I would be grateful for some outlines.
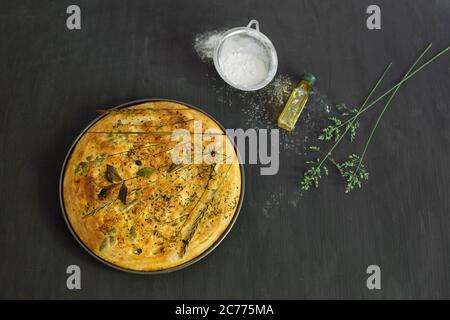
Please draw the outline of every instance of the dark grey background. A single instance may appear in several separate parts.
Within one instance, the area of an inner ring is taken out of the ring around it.
[[[450,298],[450,201],[449,192],[450,170],[450,53],[419,74],[399,92],[382,122],[367,155],[367,164],[371,177],[363,189],[347,196],[343,192],[342,181],[334,174],[319,189],[300,198],[298,183],[303,171],[305,157],[282,144],[280,151],[281,168],[278,175],[261,177],[258,166],[246,166],[246,198],[238,221],[224,242],[204,260],[182,271],[159,276],[139,276],[116,271],[101,264],[87,254],[70,235],[61,215],[58,199],[58,177],[66,151],[80,130],[96,116],[95,109],[140,98],[163,97],[182,100],[202,108],[214,116],[227,128],[247,128],[248,120],[242,110],[248,107],[235,91],[222,92],[222,81],[215,79],[213,66],[201,62],[193,50],[193,38],[197,33],[212,29],[246,25],[251,18],[259,19],[262,30],[274,41],[279,57],[279,73],[297,76],[307,69],[319,78],[317,89],[332,102],[360,103],[387,63],[395,63],[384,87],[398,79],[421,49],[431,41],[435,52],[450,44],[450,0],[386,1],[305,1],[105,1],[2,1],[0,5],[0,253],[0,298],[338,298],[376,299],[383,298]],[[382,31],[368,31],[365,25],[367,5],[374,3],[382,8]],[[82,31],[69,31],[66,27],[66,7],[74,2],[82,8]],[[366,287],[366,267],[375,263],[382,268],[382,291],[369,291]],[[82,268],[82,291],[69,291],[66,287],[66,266],[76,264]],[[342,155],[361,150],[363,139],[353,146],[343,145]],[[327,115],[323,112],[311,112],[311,122],[323,121]],[[369,113],[364,119],[373,121],[377,113]],[[294,137],[302,134],[301,122]],[[366,124],[361,133],[369,132]]]

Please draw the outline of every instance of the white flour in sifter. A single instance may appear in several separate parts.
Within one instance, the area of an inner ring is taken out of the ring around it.
[[[266,79],[268,72],[268,57],[265,49],[251,38],[246,36],[240,36],[225,40],[220,49],[219,56],[219,63],[225,77],[234,84],[244,87],[250,88],[260,83]]]

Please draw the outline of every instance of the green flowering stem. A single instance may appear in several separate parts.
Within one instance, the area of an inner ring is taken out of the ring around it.
[[[361,114],[371,108],[377,103],[392,92],[392,91],[396,90],[404,83],[410,79],[416,74],[435,60],[445,53],[450,50],[450,46],[449,46],[439,52],[419,67],[416,70],[405,77],[395,85],[385,92],[380,96],[372,102],[366,106],[358,113],[341,124],[340,126],[343,126],[357,118]],[[424,52],[428,51],[429,48],[431,48],[432,44],[431,42],[425,49]]]
[[[409,77],[413,75],[412,71],[425,54],[431,48],[432,44],[430,43],[418,57],[409,69],[398,85],[395,86],[393,91],[385,105],[377,119],[377,120],[371,131],[359,160],[359,162],[354,174],[356,175],[361,166],[361,164],[364,158],[369,145],[376,130],[384,114],[390,103],[402,85]]]
[[[377,81],[376,83],[368,95],[363,103],[358,110],[357,116],[358,115],[362,112],[361,111],[365,106],[372,96],[381,82],[384,78],[387,72],[391,67],[392,66],[392,62],[390,62],[385,69],[383,73]],[[325,155],[322,160],[319,164],[319,167],[324,163],[326,159],[330,156],[336,147],[350,129],[350,126],[346,126],[346,128],[344,132]],[[355,116],[351,122],[351,124],[353,124],[357,117]]]
[[[329,141],[334,137],[334,143],[328,151],[324,153],[317,147],[310,148],[320,152],[323,158],[305,162],[311,166],[303,175],[303,179],[301,183],[302,190],[308,190],[313,186],[318,187],[322,174],[328,175],[328,170],[324,164],[328,160],[337,167],[342,177],[346,179],[347,184],[346,189],[346,193],[352,191],[355,186],[361,187],[363,181],[368,180],[369,175],[364,166],[363,161],[374,134],[383,116],[394,97],[402,85],[416,74],[448,51],[450,50],[450,46],[440,51],[425,62],[420,67],[415,67],[432,46],[431,42],[422,52],[414,62],[404,76],[399,82],[373,101],[369,103],[370,99],[392,64],[388,64],[383,73],[362,105],[357,109],[351,109],[342,104],[341,115],[350,117],[344,121],[337,118],[329,118],[335,123],[322,130],[323,133],[319,136],[319,140]],[[377,119],[366,142],[361,156],[352,153],[344,163],[338,163],[331,157],[334,150],[349,131],[353,141],[358,124],[357,118],[364,112],[389,95],[389,97]],[[340,131],[341,126],[346,128],[341,135]]]
[[[307,161],[307,164],[309,164],[312,166],[304,173],[302,182],[301,183],[301,188],[306,191],[310,189],[313,184],[317,188],[319,184],[319,180],[322,178],[321,172],[322,166],[326,175],[328,174],[328,170],[323,164],[327,159],[331,159],[331,155],[333,151],[346,134],[350,129],[350,126],[347,126],[343,134],[336,140],[334,144],[327,153],[320,152],[324,155],[321,161],[318,157],[315,161]],[[375,91],[390,68],[393,63],[389,63],[381,76],[378,80],[365,100],[358,110],[361,110],[369,100]],[[341,168],[338,163],[333,160],[332,163],[339,168]],[[341,174],[344,173],[340,170]],[[318,150],[320,148],[315,148]]]

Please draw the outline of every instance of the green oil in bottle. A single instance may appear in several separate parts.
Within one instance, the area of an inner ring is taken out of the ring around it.
[[[291,131],[295,128],[295,125],[299,117],[307,102],[310,93],[316,81],[315,76],[309,73],[305,73],[302,78],[302,79],[295,89],[292,92],[283,110],[278,118],[278,126],[286,130]]]

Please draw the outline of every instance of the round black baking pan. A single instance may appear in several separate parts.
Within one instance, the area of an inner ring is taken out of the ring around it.
[[[179,270],[189,266],[199,261],[211,252],[220,244],[230,231],[238,217],[239,213],[241,209],[245,191],[245,180],[244,167],[240,160],[241,184],[241,191],[238,204],[233,218],[225,230],[217,241],[201,254],[193,259],[177,266],[166,269],[153,271],[141,271],[124,268],[111,263],[98,256],[87,247],[81,240],[75,232],[67,216],[64,203],[63,194],[63,182],[67,163],[73,151],[79,140],[90,128],[94,124],[105,116],[107,114],[103,114],[92,121],[77,137],[69,149],[63,163],[59,181],[59,194],[60,204],[64,219],[70,231],[78,243],[92,256],[99,261],[111,267],[121,271],[138,274],[158,274],[167,273]],[[151,102],[166,101],[180,104],[198,111],[204,114],[210,118],[226,133],[225,128],[213,117],[204,111],[187,103],[171,99],[155,98],[150,98],[131,101],[117,106],[111,109],[120,109],[147,102]],[[238,151],[235,144],[231,141],[234,146],[238,158],[240,159]]]

